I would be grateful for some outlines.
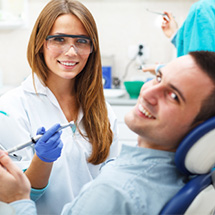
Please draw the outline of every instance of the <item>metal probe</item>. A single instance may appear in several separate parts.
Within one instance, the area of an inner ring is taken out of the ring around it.
[[[10,149],[6,150],[7,153],[8,151],[8,155],[9,154],[22,149],[26,147],[36,143],[43,135],[39,135],[41,134],[37,135],[34,137],[32,137],[30,141],[26,143],[18,145]],[[68,127],[72,127],[74,124],[74,122],[72,121],[68,123],[60,126],[60,128],[55,132],[57,132],[63,129]]]
[[[167,21],[169,21],[169,18],[167,14],[159,12],[148,10],[150,9],[146,9],[147,11],[152,13],[164,16]]]

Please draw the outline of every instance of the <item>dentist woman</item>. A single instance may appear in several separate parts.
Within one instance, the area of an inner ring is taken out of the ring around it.
[[[86,7],[78,1],[70,0],[51,0],[44,8],[37,19],[31,34],[28,46],[27,55],[28,61],[32,71],[32,75],[27,78],[19,87],[3,95],[0,100],[0,109],[8,113],[9,117],[8,124],[0,126],[0,141],[6,149],[28,140],[30,136],[34,135],[39,127],[43,126],[47,129],[56,123],[64,124],[74,120],[75,124],[72,129],[68,128],[63,131],[61,137],[64,146],[63,147],[61,157],[53,163],[50,155],[48,146],[43,146],[48,158],[40,159],[31,147],[24,149],[16,154],[21,155],[22,159],[16,162],[24,171],[30,182],[32,187],[31,194],[31,198],[36,200],[37,209],[39,214],[59,215],[62,208],[65,204],[72,201],[78,194],[83,185],[92,180],[99,174],[100,164],[107,159],[114,157],[118,155],[118,144],[116,122],[116,118],[110,106],[105,101],[103,93],[101,60],[99,47],[99,43],[96,25],[92,15]],[[12,124],[16,129],[10,130]]]

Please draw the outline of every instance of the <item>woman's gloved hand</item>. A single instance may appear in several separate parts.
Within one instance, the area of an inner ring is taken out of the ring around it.
[[[60,157],[63,146],[63,144],[60,138],[62,131],[56,131],[60,128],[60,124],[57,124],[53,126],[48,130],[46,132],[44,127],[39,128],[37,132],[37,136],[39,134],[43,134],[43,136],[36,142],[35,147],[36,154],[42,161],[47,162],[53,162],[59,158]]]

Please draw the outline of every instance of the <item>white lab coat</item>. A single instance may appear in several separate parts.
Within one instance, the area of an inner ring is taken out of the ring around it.
[[[47,87],[43,86],[37,77],[35,76],[37,95],[33,86],[32,76],[29,76],[22,84],[22,85],[4,94],[0,99],[0,110],[5,112],[10,116],[5,116],[4,114],[0,114],[0,144],[8,149],[18,144],[24,143],[29,141],[31,136],[35,136],[36,132],[39,127],[43,126],[47,129],[56,123],[64,124],[68,122],[59,105],[57,100],[51,91]],[[91,144],[80,135],[77,129],[74,134],[70,127],[63,130],[61,138],[64,145],[61,156],[54,164],[50,178],[49,185],[43,196],[36,202],[37,206],[38,214],[59,215],[62,209],[65,204],[72,201],[79,192],[83,185],[95,178],[99,173],[99,169],[100,165],[92,165],[86,161],[91,153]],[[107,104],[108,114],[111,125],[111,128],[114,134],[114,138],[108,159],[118,155],[119,148],[117,134],[117,120],[109,104]],[[33,147],[28,147],[14,153],[17,155],[22,157],[21,161],[14,161],[23,169],[27,169],[30,163],[34,153]],[[77,122],[83,133],[84,133],[83,126],[81,121],[83,114],[80,110]]]

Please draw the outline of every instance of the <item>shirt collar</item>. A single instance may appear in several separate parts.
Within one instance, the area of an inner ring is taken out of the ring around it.
[[[122,158],[124,164],[125,162],[125,160],[128,164],[135,163],[141,163],[146,160],[156,160],[160,159],[165,160],[165,159],[171,162],[174,161],[175,155],[175,153],[173,152],[166,151],[140,147],[136,146],[136,147],[122,144],[122,148],[120,154],[120,155],[117,160],[119,160],[120,163]]]

